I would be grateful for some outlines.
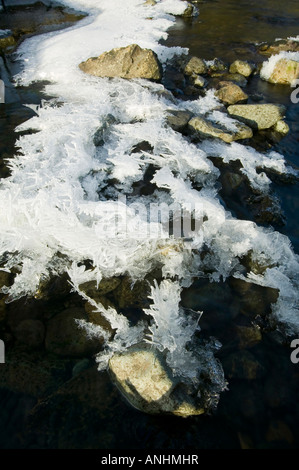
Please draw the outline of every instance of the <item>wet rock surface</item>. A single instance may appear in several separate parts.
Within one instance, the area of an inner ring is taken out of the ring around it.
[[[224,127],[222,128],[218,125],[212,123],[203,118],[195,117],[190,120],[188,124],[190,129],[198,135],[201,139],[208,138],[217,138],[227,143],[232,142],[236,140],[246,139],[252,137],[252,130],[247,126],[243,124],[236,124],[237,130],[235,131],[230,131]]]
[[[268,129],[273,126],[284,117],[286,111],[285,107],[281,105],[269,104],[263,104],[259,105],[233,105],[228,107],[228,112],[231,116],[240,120],[256,130]]]
[[[284,39],[286,40],[281,39],[283,40],[276,41],[272,44],[264,44],[259,47],[259,53],[265,55],[269,56],[273,55],[278,54],[281,52],[298,52],[299,50],[299,42],[291,39]]]
[[[109,368],[113,380],[124,395],[133,406],[142,411],[152,414],[157,414],[164,413],[184,417],[203,414],[204,410],[192,397],[185,392],[183,387],[177,388],[180,383],[178,378],[173,377],[171,370],[167,365],[161,354],[156,350],[150,347],[143,346],[129,348],[126,352],[120,354],[116,354],[109,360]]]

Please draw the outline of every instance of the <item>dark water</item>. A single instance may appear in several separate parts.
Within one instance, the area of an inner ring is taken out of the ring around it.
[[[191,54],[197,55],[207,60],[219,57],[230,62],[236,59],[248,60],[257,59],[254,45],[258,43],[272,42],[277,38],[284,38],[298,35],[299,13],[299,3],[295,0],[288,0],[284,2],[277,0],[265,0],[261,1],[255,0],[229,0],[225,1],[219,0],[203,0],[196,3],[200,13],[197,19],[178,19],[175,26],[169,30],[170,35],[165,44],[171,46],[189,47]]]
[[[298,393],[299,365],[290,362],[290,346],[283,336],[268,325],[267,320],[271,304],[277,299],[274,291],[235,280],[214,284],[200,279],[182,295],[183,307],[205,310],[201,321],[202,337],[215,336],[224,344],[219,354],[230,388],[222,394],[217,410],[211,415],[185,419],[171,417],[146,415],[130,407],[113,387],[107,374],[97,372],[92,355],[84,358],[60,357],[46,353],[43,347],[27,352],[14,340],[12,332],[21,320],[31,318],[45,322],[56,312],[68,307],[85,308],[81,298],[66,293],[59,283],[51,302],[35,299],[21,300],[8,305],[8,327],[0,326],[0,336],[5,334],[8,350],[6,373],[0,370],[0,448],[51,448],[136,449],[175,449],[184,450],[258,448],[279,449],[297,448],[299,444],[298,420],[299,416]],[[265,59],[258,54],[255,43],[299,34],[299,6],[297,1],[255,1],[247,2],[243,1],[210,1],[199,3],[200,17],[192,20],[178,20],[170,32],[166,45],[178,45],[190,48],[191,53],[207,59],[218,57],[228,62],[238,58],[260,62]],[[274,146],[294,165],[298,165],[299,133],[299,106],[290,102],[290,88],[270,85],[254,77],[248,85],[250,93],[263,93],[265,102],[284,103],[287,107],[287,121],[291,129],[290,134]],[[0,151],[12,157],[14,150],[14,126],[31,116],[21,104],[26,102],[26,93],[38,103],[41,98],[39,88],[17,90],[21,99],[6,104],[0,115],[1,134]],[[299,206],[298,183],[275,181],[272,185],[273,193],[279,198],[287,222],[278,229],[289,236],[295,248],[299,251],[299,235],[297,211]],[[133,303],[128,306],[128,312],[138,314],[138,308]],[[227,198],[226,205],[234,204]]]

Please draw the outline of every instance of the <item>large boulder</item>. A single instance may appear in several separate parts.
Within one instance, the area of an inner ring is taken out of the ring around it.
[[[271,74],[267,81],[271,83],[278,84],[284,84],[291,85],[295,79],[299,79],[299,62],[286,58],[282,58],[277,61]]]
[[[238,105],[233,105],[228,107],[228,112],[232,117],[237,119],[243,122],[252,128],[260,130],[265,129],[269,129],[282,119],[285,113],[285,108],[283,105],[269,104],[242,104]]]
[[[180,384],[178,378],[173,377],[171,370],[167,365],[161,353],[155,349],[146,345],[133,346],[123,353],[117,353],[109,360],[109,370],[113,381],[132,406],[146,413],[153,414],[171,414],[183,417],[203,414],[204,410],[184,389]]]
[[[227,143],[230,143],[236,140],[251,138],[253,134],[251,129],[247,126],[243,124],[239,123],[236,124],[236,131],[233,131],[211,122],[201,117],[195,117],[189,121],[188,125],[192,133],[199,136],[201,138],[217,138],[222,140]]]
[[[79,64],[79,68],[84,72],[94,76],[114,78],[116,77],[128,79],[140,78],[157,81],[161,79],[161,65],[155,53],[149,49],[142,49],[139,45],[133,44],[126,47],[112,49],[111,51],[105,52],[98,57],[89,58],[86,61]]]
[[[59,313],[50,319],[47,325],[47,329],[45,341],[46,350],[59,356],[82,357],[98,352],[101,348],[102,342],[100,338],[89,338],[84,330],[78,327],[76,320],[81,320],[88,321],[88,316],[82,308],[69,308]]]

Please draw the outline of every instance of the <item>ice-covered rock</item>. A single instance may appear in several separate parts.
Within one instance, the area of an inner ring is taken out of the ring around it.
[[[299,78],[299,62],[291,59],[281,58],[276,64],[268,80],[271,83],[285,84],[292,85],[293,81]]]
[[[141,78],[151,80],[161,80],[161,65],[155,53],[149,49],[142,49],[138,44],[133,44],[126,47],[116,48],[102,54],[98,57],[92,57],[79,64],[80,69],[84,72],[99,77],[107,77],[111,78],[116,77],[128,79]]]
[[[282,51],[277,54],[272,55],[268,60],[264,62],[262,67],[260,73],[261,78],[271,83],[278,84],[292,85],[294,81],[299,78],[299,51],[296,52]]]
[[[222,140],[227,143],[229,143],[237,140],[246,139],[252,137],[252,131],[249,127],[245,125],[240,123],[236,124],[236,130],[233,131],[222,126],[218,124],[215,124],[201,117],[195,117],[190,120],[188,125],[193,132],[202,138],[217,138]]]
[[[189,18],[194,16],[196,15],[198,11],[196,7],[191,3],[188,2],[186,9],[184,11],[181,16],[185,18]]]

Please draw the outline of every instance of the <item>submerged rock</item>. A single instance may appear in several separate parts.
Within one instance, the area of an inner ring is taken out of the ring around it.
[[[290,59],[282,58],[276,63],[274,68],[270,76],[267,80],[268,82],[276,84],[283,84],[292,85],[293,81],[299,78],[299,62]]]
[[[116,276],[108,278],[103,278],[98,285],[96,281],[94,280],[85,282],[85,283],[80,284],[80,289],[87,295],[93,299],[96,299],[97,297],[105,295],[114,290],[121,284],[121,278]]]
[[[265,375],[265,370],[263,366],[256,359],[253,354],[246,350],[242,350],[235,353],[233,353],[227,357],[223,360],[223,365],[225,372],[229,378],[243,379],[248,380],[255,380]]]
[[[120,78],[129,79],[140,78],[157,81],[161,79],[162,76],[160,63],[155,53],[149,49],[142,49],[138,44],[133,44],[126,47],[112,49],[111,51],[105,52],[98,57],[89,58],[86,61],[79,64],[79,68],[84,72],[99,77]]]
[[[103,119],[103,123],[96,131],[93,138],[93,142],[96,147],[98,147],[104,145],[105,141],[105,140],[109,134],[110,126],[116,123],[117,121],[115,117],[111,114],[107,114]]]
[[[234,118],[238,119],[248,125],[254,129],[262,130],[263,129],[269,129],[282,119],[285,113],[285,108],[283,105],[269,104],[252,104],[246,105],[243,104],[239,105],[233,105],[228,107],[228,113]]]
[[[47,325],[47,331],[45,341],[46,350],[54,353],[60,356],[80,357],[98,352],[101,346],[101,342],[98,338],[94,339],[90,339],[83,330],[79,328],[75,320],[80,319],[88,321],[88,317],[84,310],[80,308],[70,308],[61,312],[50,319]]]
[[[289,40],[284,40],[276,41],[275,43],[271,45],[267,44],[263,44],[259,49],[259,53],[266,55],[270,55],[269,56],[277,54],[284,51],[287,52],[299,52],[299,42],[288,39]]]
[[[17,46],[25,37],[57,30],[67,27],[84,18],[86,15],[77,12],[69,8],[63,8],[59,5],[54,6],[50,1],[48,5],[40,1],[31,2],[25,5],[26,2],[9,2],[4,10],[1,11],[0,22],[0,52],[6,53],[10,53],[15,50]],[[2,6],[7,1],[2,0]]]
[[[149,283],[145,280],[139,280],[134,283],[132,281],[129,277],[124,277],[121,283],[113,292],[114,301],[120,309],[129,308],[145,308],[148,304],[148,296],[150,293],[150,287]]]
[[[236,140],[251,138],[253,134],[251,129],[245,125],[240,123],[236,124],[236,126],[238,129],[237,131],[233,131],[226,129],[207,120],[201,117],[195,117],[189,121],[188,125],[191,131],[196,134],[202,138],[218,138],[222,140],[227,143],[232,142]]]
[[[244,77],[248,77],[253,73],[254,69],[254,68],[249,62],[240,60],[235,60],[231,65],[229,69],[229,72],[233,74],[237,73],[243,75]]]
[[[71,364],[70,359],[54,357],[42,351],[21,351],[16,348],[10,348],[7,352],[5,366],[0,368],[0,386],[3,390],[5,388],[13,392],[18,392],[27,394],[35,397],[39,399],[50,394],[69,378],[69,374],[68,370]]]
[[[183,132],[187,129],[188,123],[192,117],[193,115],[192,113],[188,111],[174,110],[169,110],[166,119],[167,124],[174,130],[179,132]]]
[[[247,101],[248,97],[248,96],[239,86],[232,82],[226,81],[224,81],[219,83],[219,85],[220,89],[215,92],[215,96],[223,102],[223,103],[232,105],[236,103],[241,102]]]
[[[262,338],[262,336],[261,329],[257,326],[254,325],[250,326],[246,326],[238,325],[240,326],[236,326],[236,333],[238,340],[238,345],[240,349],[245,349],[250,348],[261,342]]]
[[[109,368],[113,381],[132,406],[146,413],[153,414],[172,414],[177,416],[186,417],[194,415],[199,415],[204,413],[204,409],[197,403],[195,399],[186,393],[182,387],[179,387],[179,380],[173,376],[162,355],[155,349],[146,345],[130,347],[126,352],[116,354],[109,360]]]
[[[4,37],[0,37],[0,52],[8,52],[13,49],[16,45],[16,41],[14,37],[11,35]]]
[[[43,324],[40,320],[32,319],[26,319],[22,320],[15,330],[14,334],[19,343],[23,344],[26,349],[34,349],[39,347],[43,344],[45,333],[45,329]]]
[[[239,73],[225,73],[223,76],[223,80],[230,81],[234,82],[235,83],[241,87],[246,87],[247,83],[247,79],[242,75]]]

